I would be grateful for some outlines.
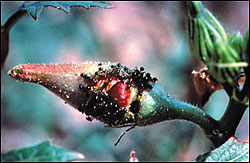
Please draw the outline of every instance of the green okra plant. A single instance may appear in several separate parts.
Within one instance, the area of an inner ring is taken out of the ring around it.
[[[249,46],[249,33],[247,32],[243,38],[239,33],[230,34],[225,32],[224,28],[214,16],[207,9],[202,6],[201,2],[187,2],[188,16],[188,37],[190,49],[192,55],[207,66],[207,76],[226,91],[230,99],[229,103],[224,114],[221,119],[216,120],[204,111],[196,106],[183,102],[172,97],[157,83],[158,79],[145,71],[143,67],[137,68],[130,68],[119,63],[103,62],[95,62],[87,61],[75,64],[70,63],[66,64],[22,64],[15,66],[7,73],[13,78],[20,81],[38,84],[43,86],[61,98],[66,102],[81,112],[87,115],[87,120],[91,121],[94,119],[101,121],[105,126],[114,128],[129,127],[133,128],[141,126],[152,125],[163,121],[180,119],[192,122],[202,128],[206,137],[213,143],[215,149],[220,152],[232,144],[224,144],[227,140],[237,144],[233,137],[237,127],[245,111],[249,106]],[[213,156],[208,154],[197,157],[197,161],[203,161]],[[242,77],[246,78],[243,87],[239,87],[238,80]],[[244,153],[242,160],[249,160],[249,156]],[[246,152],[248,143],[243,142],[243,148]],[[226,159],[232,159],[230,154]]]

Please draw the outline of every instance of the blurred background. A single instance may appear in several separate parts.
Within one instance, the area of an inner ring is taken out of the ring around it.
[[[119,62],[132,68],[143,66],[146,71],[159,79],[158,83],[175,98],[196,105],[200,101],[194,89],[192,70],[198,70],[203,67],[189,52],[187,38],[187,11],[185,2],[109,2],[117,7],[109,9],[92,8],[88,10],[81,8],[71,8],[70,15],[51,7],[44,8],[37,22],[29,16],[23,17],[12,29],[10,33],[10,47],[8,57],[1,75],[1,152],[37,144],[48,139],[52,140],[53,144],[85,154],[85,161],[128,161],[130,152],[134,150],[139,161],[191,161],[199,155],[211,150],[211,144],[197,126],[185,121],[168,121],[145,127],[137,127],[126,134],[118,145],[113,145],[126,128],[116,129],[103,127],[103,124],[95,120],[91,122],[85,120],[85,116],[43,87],[33,84],[18,82],[7,75],[8,70],[18,64],[33,63],[64,63],[77,62],[89,60]],[[221,22],[228,32],[239,31],[243,36],[249,27],[249,1],[245,2],[207,2],[203,3]],[[203,108],[213,117],[219,120],[229,100],[224,90],[220,90],[214,93],[207,104]],[[23,2],[1,2],[1,25],[3,25],[10,16],[15,13]],[[238,140],[249,140],[249,109],[247,109],[236,132]]]

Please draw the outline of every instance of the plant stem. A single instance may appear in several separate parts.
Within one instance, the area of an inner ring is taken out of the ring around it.
[[[27,12],[24,10],[18,10],[16,13],[11,16],[3,26],[2,29],[3,30],[7,32],[9,32],[13,25],[24,16],[25,16]]]
[[[177,119],[186,120],[194,123],[201,127],[204,131],[208,139],[210,139],[214,146],[214,147],[218,147],[226,141],[232,136],[234,136],[237,127],[245,111],[248,106],[235,101],[236,100],[231,99],[225,113],[221,119],[218,122],[202,110],[197,107],[181,101],[175,99],[171,97],[166,93],[164,91],[161,87],[156,84],[155,85],[152,90],[147,93],[143,95],[142,102],[142,107],[139,115],[140,119],[137,123],[137,125],[142,126],[148,125],[166,120],[172,120]]]
[[[202,110],[199,108],[192,105],[175,99],[169,96],[159,85],[155,84],[152,90],[148,92],[141,97],[143,97],[141,103],[142,107],[139,115],[139,119],[136,125],[143,126],[148,125],[166,120],[172,120],[177,119],[186,120],[194,123],[201,127],[205,132],[206,135],[213,143],[216,146],[215,138],[218,138],[223,135],[220,131],[220,127],[219,122],[214,119]]]
[[[1,27],[1,70],[3,69],[5,61],[8,55],[9,49],[9,32],[10,30],[16,22],[24,16],[25,16],[26,12],[25,10],[20,10],[18,11],[9,18],[6,23],[2,26]]]
[[[230,99],[230,101],[224,114],[220,120],[219,119],[220,128],[222,129],[225,139],[227,139],[235,134],[236,129],[245,111],[248,106],[245,105],[238,102],[233,99]]]

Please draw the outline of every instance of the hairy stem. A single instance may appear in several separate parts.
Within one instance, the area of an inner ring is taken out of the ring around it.
[[[137,123],[137,125],[147,125],[155,123],[166,120],[172,120],[177,119],[186,120],[194,123],[201,127],[204,131],[206,136],[210,139],[215,146],[217,146],[217,141],[220,140],[223,135],[218,121],[215,120],[201,109],[192,105],[175,99],[171,97],[159,86],[155,84],[152,90],[147,93],[143,95],[142,102],[142,108],[139,115],[140,119]]]

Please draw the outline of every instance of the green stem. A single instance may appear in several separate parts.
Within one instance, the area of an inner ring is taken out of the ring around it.
[[[232,99],[231,99],[225,112],[221,119],[219,121],[221,129],[223,129],[223,132],[225,139],[230,137],[234,135],[237,127],[245,111],[248,106],[247,106]]]
[[[140,111],[139,116],[137,123],[138,126],[143,126],[148,125],[166,120],[173,120],[177,119],[186,120],[194,123],[201,127],[205,131],[205,135],[210,139],[215,146],[217,146],[217,140],[220,140],[222,135],[221,129],[218,121],[215,120],[209,115],[199,108],[192,105],[175,99],[171,97],[159,86],[155,84],[152,90],[146,93],[142,96],[141,103],[142,107]]]
[[[201,127],[205,132],[205,134],[209,140],[210,139],[214,146],[217,147],[224,143],[226,141],[232,136],[234,136],[236,129],[245,111],[248,106],[231,99],[225,113],[221,119],[217,121],[210,116],[199,108],[184,102],[175,99],[171,97],[159,86],[156,83],[152,90],[144,94],[142,100],[141,98],[141,103],[142,107],[140,111],[139,116],[137,123],[138,126],[143,126],[152,124],[167,120],[173,120],[177,119],[186,120],[194,123]]]

